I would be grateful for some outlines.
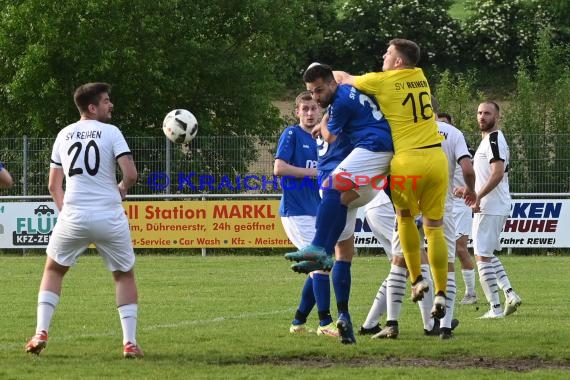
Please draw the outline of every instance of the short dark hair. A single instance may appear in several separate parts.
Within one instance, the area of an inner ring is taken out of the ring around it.
[[[448,123],[452,124],[452,118],[450,114],[444,112],[440,112],[439,114],[438,112],[438,118],[443,118],[447,119]]]
[[[389,41],[388,46],[393,45],[402,57],[406,66],[410,66],[415,67],[419,61],[421,56],[421,51],[419,46],[413,41],[405,39],[400,38],[396,38]]]
[[[488,104],[493,105],[497,112],[498,113],[500,113],[500,108],[498,104],[494,101],[488,100],[481,102],[484,104]]]
[[[319,79],[322,79],[327,82],[330,82],[334,80],[333,72],[331,66],[324,64],[317,64],[311,66],[304,72],[303,77],[303,81],[306,83],[310,83],[314,82]]]
[[[99,82],[95,83],[87,83],[80,86],[75,90],[74,95],[74,102],[80,113],[84,113],[88,111],[88,106],[91,104],[99,104],[101,94],[111,92],[111,85],[107,83]]]

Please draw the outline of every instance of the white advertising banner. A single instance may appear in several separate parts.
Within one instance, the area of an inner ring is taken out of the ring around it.
[[[570,199],[547,199],[525,200],[512,200],[511,212],[501,234],[501,245],[505,248],[563,248],[570,247]],[[363,207],[358,212],[355,233],[355,247],[380,247],[379,242],[374,236],[364,216]]]
[[[0,204],[0,248],[37,248],[46,247],[49,241],[50,236],[57,219],[58,211],[53,202],[4,202]]]
[[[506,222],[501,237],[501,243],[503,247],[524,248],[565,248],[570,247],[570,199],[537,199],[535,200],[513,200],[510,216]],[[58,212],[53,202],[0,202],[0,248],[45,248],[57,219]],[[362,207],[358,214],[355,230],[355,243],[357,247],[380,247],[378,240],[374,236],[364,216]],[[286,246],[291,246],[280,226],[273,233],[283,237]],[[131,219],[131,225],[137,224],[137,219]],[[135,248],[142,246],[134,239]],[[275,244],[270,242],[266,247],[275,247]],[[253,240],[257,232],[251,231]],[[145,245],[144,248],[153,248],[152,245]],[[124,206],[128,209],[129,202],[125,202]],[[187,234],[199,234],[194,231]],[[262,244],[255,247],[264,248]],[[127,212],[130,218],[134,217]]]

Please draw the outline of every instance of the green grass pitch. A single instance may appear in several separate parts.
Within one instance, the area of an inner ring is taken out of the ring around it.
[[[23,348],[27,338],[34,333],[37,293],[45,257],[0,256],[0,379],[94,379],[109,378],[157,379],[220,378],[243,379],[343,378],[358,379],[385,378],[489,379],[506,378],[568,378],[570,374],[570,311],[567,270],[570,266],[570,258],[561,256],[500,256],[514,286],[524,302],[516,313],[502,320],[477,320],[486,310],[486,305],[480,301],[478,310],[473,306],[456,306],[455,315],[460,321],[453,340],[446,341],[424,335],[417,306],[406,297],[400,322],[400,335],[397,340],[383,341],[357,336],[357,345],[344,347],[336,339],[312,335],[296,336],[287,332],[296,307],[304,276],[289,271],[289,263],[280,256],[138,256],[136,269],[140,295],[138,340],[145,352],[143,360],[122,360],[120,322],[115,308],[113,282],[101,259],[95,255],[87,255],[68,273],[51,328],[48,346],[39,357],[26,354]],[[352,268],[351,312],[356,328],[362,323],[379,285],[388,273],[389,265],[384,256],[363,256],[355,258]],[[458,295],[464,292],[461,274],[457,271]],[[308,321],[315,328],[317,317],[314,311]],[[336,313],[333,294],[332,305],[333,317]],[[478,284],[479,299],[484,298]]]

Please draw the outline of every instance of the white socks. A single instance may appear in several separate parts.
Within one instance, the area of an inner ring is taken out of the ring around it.
[[[50,324],[54,313],[55,309],[59,302],[59,295],[50,291],[44,291],[39,291],[38,295],[37,318],[36,333],[40,333],[42,331],[49,331]]]
[[[60,297],[57,294],[50,291],[40,291],[38,294],[37,319],[36,333],[40,333],[42,331],[49,331],[50,324],[56,307],[58,305]],[[136,345],[136,332],[138,308],[137,304],[129,304],[118,307],[123,333],[123,344],[130,342]]]
[[[505,297],[506,295],[506,291],[512,288],[509,279],[503,266],[501,262],[498,257],[494,256],[491,261],[494,267],[497,279],[497,281],[499,288],[505,292]]]
[[[377,293],[364,323],[363,322],[363,327],[369,329],[379,324],[380,318],[386,312],[387,308],[387,279],[382,282],[382,283]]]
[[[136,332],[137,324],[138,304],[126,304],[118,307],[123,334],[123,345],[128,342],[132,343],[136,345]]]
[[[483,290],[492,310],[496,312],[500,311],[500,301],[498,291],[497,277],[496,275],[494,266],[492,262],[486,262],[478,261],[477,263],[479,274],[480,282]]]
[[[387,280],[387,321],[398,321],[401,311],[402,303],[407,284],[407,269],[399,267],[399,266],[392,264]]]
[[[473,295],[475,295],[475,272],[474,268],[469,270],[461,270],[465,286],[466,292],[466,294]]]
[[[426,292],[424,292],[424,296],[422,300],[418,301],[418,306],[422,317],[424,329],[428,331],[432,330],[434,325],[434,321],[431,315],[431,310],[433,305],[434,297],[434,286],[431,275],[430,268],[429,264],[421,264],[422,277],[428,282],[429,286],[429,290]]]
[[[454,310],[454,306],[456,295],[455,272],[448,272],[447,280],[446,295],[446,313],[444,317],[440,322],[440,327],[451,328],[451,323],[453,318]]]

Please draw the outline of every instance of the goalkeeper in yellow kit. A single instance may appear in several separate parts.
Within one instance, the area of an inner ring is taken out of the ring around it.
[[[431,101],[430,88],[422,69],[415,67],[420,57],[420,48],[415,42],[404,39],[394,39],[389,42],[387,50],[383,57],[383,72],[370,73],[360,76],[353,76],[343,72],[334,72],[338,82],[352,85],[361,91],[375,96],[385,117],[390,124],[393,140],[395,153],[390,165],[391,177],[400,179],[399,183],[393,183],[392,198],[396,209],[399,237],[412,284],[412,300],[415,302],[422,299],[430,284],[421,276],[420,239],[414,217],[422,212],[424,230],[428,245],[428,256],[435,287],[435,295],[432,314],[435,318],[442,318],[445,314],[445,292],[447,280],[447,248],[443,231],[443,219],[448,179],[447,159],[441,147],[442,136],[439,135]]]

